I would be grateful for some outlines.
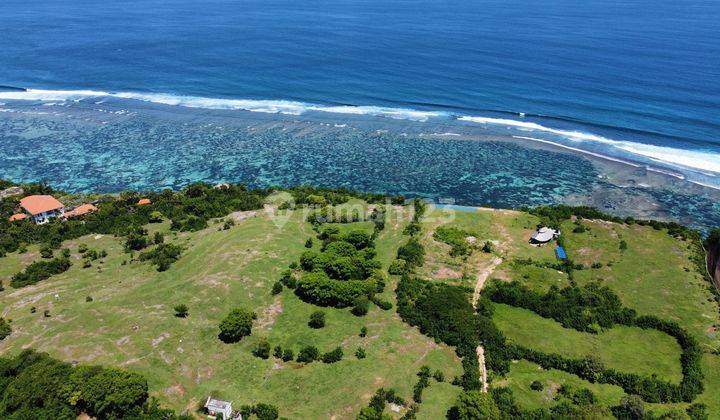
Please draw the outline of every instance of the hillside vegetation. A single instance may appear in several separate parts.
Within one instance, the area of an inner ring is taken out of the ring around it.
[[[262,414],[264,404],[275,407],[280,417],[295,418],[461,418],[476,405],[491,417],[557,418],[591,414],[601,417],[621,417],[641,405],[648,419],[672,412],[684,416],[720,418],[719,310],[711,286],[697,262],[697,237],[672,225],[649,225],[633,221],[580,218],[534,210],[530,212],[483,209],[468,212],[439,209],[418,202],[402,206],[401,198],[385,204],[383,197],[328,190],[249,191],[235,186],[224,192],[200,185],[177,195],[152,195],[152,206],[135,207],[138,195],[103,196],[99,213],[63,228],[61,221],[41,228],[0,223],[0,229],[11,230],[13,240],[4,242],[0,268],[2,318],[0,352],[8,363],[30,347],[62,362],[101,366],[141,377],[138,410],[167,415],[153,403],[193,417],[208,396],[233,401],[234,408]],[[527,243],[531,233],[540,223],[559,226],[571,263],[558,262],[552,244],[539,247]],[[32,263],[65,260],[68,266],[44,276],[32,277]],[[83,408],[70,405],[70,414],[98,411],[85,401]],[[20,372],[0,369],[1,374],[18,381]],[[484,348],[484,359],[477,358],[476,347]],[[86,200],[80,196],[63,196],[63,200]],[[483,393],[483,377],[487,377],[488,393]],[[545,307],[537,302],[564,302]]]

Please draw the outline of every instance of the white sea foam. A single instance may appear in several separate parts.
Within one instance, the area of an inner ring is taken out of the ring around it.
[[[441,112],[415,110],[411,109],[370,106],[331,106],[293,101],[275,100],[230,99],[150,93],[120,92],[115,93],[89,90],[47,90],[29,89],[25,91],[0,92],[0,99],[15,100],[56,101],[79,101],[86,98],[109,97],[137,100],[175,106],[194,108],[237,110],[244,110],[254,112],[287,114],[288,115],[300,115],[307,112],[321,112],[343,114],[368,115],[423,122],[433,117],[438,117],[448,115]]]
[[[696,150],[689,150],[625,141],[609,139],[605,137],[589,133],[551,128],[532,122],[520,121],[505,119],[466,116],[458,118],[459,120],[483,124],[501,125],[516,128],[523,131],[541,131],[557,135],[569,140],[578,142],[589,141],[605,144],[635,155],[643,156],[657,162],[683,167],[720,173],[720,154],[716,153]]]

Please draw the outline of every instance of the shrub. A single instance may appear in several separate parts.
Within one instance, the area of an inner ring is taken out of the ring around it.
[[[451,246],[450,255],[453,256],[469,256],[472,252],[472,248],[468,243],[465,238],[471,236],[470,233],[452,226],[440,226],[433,234],[433,238],[438,241],[446,243]]]
[[[367,327],[363,326],[364,327],[361,327],[359,335],[361,337],[366,337],[367,333]]]
[[[313,244],[313,240],[312,238],[308,238],[305,243],[305,247],[308,248],[312,248]]]
[[[0,318],[0,340],[4,339],[11,334],[12,330],[11,326],[9,324],[4,318]]]
[[[319,350],[314,346],[307,346],[302,348],[299,353],[296,360],[302,363],[311,363],[316,360],[320,357]]]
[[[84,254],[88,249],[88,247],[86,244],[82,243],[78,245],[78,251],[80,254]]]
[[[41,257],[45,259],[49,259],[53,257],[53,252],[52,248],[48,245],[45,245],[40,248],[40,253]]]
[[[164,243],[164,237],[162,233],[160,232],[155,232],[153,238],[153,243],[158,245]]]
[[[329,352],[325,353],[321,356],[321,360],[325,363],[333,363],[337,362],[341,360],[343,356],[343,352],[342,348],[339,346]]]
[[[397,254],[397,258],[405,261],[408,267],[418,267],[424,265],[424,259],[425,251],[423,246],[416,238],[410,238],[408,242],[403,245],[398,249]]]
[[[179,304],[175,306],[174,305],[175,316],[177,317],[184,318],[188,316],[188,310],[189,312],[187,305],[183,304]]]
[[[223,342],[230,343],[237,342],[243,337],[251,334],[253,320],[257,317],[255,313],[240,308],[236,308],[229,313],[221,322],[219,327],[220,331],[219,337]]]
[[[487,241],[483,244],[482,251],[485,253],[490,253],[494,252],[495,248],[492,242],[488,241]]]
[[[376,292],[377,283],[371,281],[355,280],[349,280],[343,281],[331,279],[324,272],[314,272],[305,274],[297,283],[295,292],[301,299],[307,302],[322,306],[345,307],[352,305],[354,301],[358,296],[367,295]]]
[[[530,389],[535,391],[539,391],[543,390],[544,386],[543,385],[540,381],[536,380],[534,380],[530,385]]]
[[[372,296],[372,302],[376,304],[377,306],[383,310],[388,310],[392,309],[393,306],[391,302],[383,300],[376,296]]]
[[[444,382],[445,378],[443,371],[437,370],[433,373],[433,378],[438,382]]]
[[[253,408],[253,412],[258,418],[258,420],[274,420],[278,418],[278,409],[274,405],[262,403],[257,403]]]
[[[627,250],[628,246],[626,241],[625,240],[621,240],[619,244],[619,247],[620,251],[624,251]]]
[[[366,352],[364,348],[360,347],[358,347],[355,353],[356,358],[358,359],[362,359],[366,358]]]
[[[283,352],[282,348],[280,345],[276,345],[273,350],[273,357],[280,359],[282,358]]]
[[[401,259],[395,259],[390,265],[388,269],[388,273],[392,275],[401,275],[405,273],[407,269],[407,264],[405,260]]]
[[[353,304],[352,313],[357,316],[363,316],[367,314],[369,309],[369,305],[370,301],[366,296],[360,296],[355,299]]]
[[[127,237],[125,244],[125,248],[126,252],[140,250],[146,248],[148,245],[148,241],[147,236],[139,232],[131,232]]]
[[[283,352],[282,356],[282,360],[285,362],[287,362],[293,360],[294,356],[294,354],[293,350],[289,349],[285,349]]]
[[[322,311],[314,311],[310,316],[309,323],[308,321],[308,326],[315,329],[323,328],[325,325],[325,313]]]
[[[280,281],[276,281],[273,285],[271,292],[272,295],[276,295],[282,292],[283,288],[283,286],[281,282]]]
[[[293,274],[292,270],[288,269],[288,270],[283,271],[282,276],[281,274],[280,282],[285,286],[291,289],[295,289],[296,285],[297,286],[295,278]]]
[[[464,391],[456,399],[455,405],[450,411],[449,418],[457,420],[471,420],[482,419],[493,420],[501,418],[500,412],[491,394],[474,390],[472,391]]]
[[[262,338],[255,346],[252,352],[253,356],[264,359],[268,359],[270,355],[271,346],[267,339]]]
[[[159,245],[151,251],[142,252],[139,257],[140,261],[144,261],[149,260],[157,267],[157,271],[163,272],[169,269],[170,265],[178,260],[183,249],[180,246],[172,244],[166,244],[164,243]]]
[[[87,302],[92,302],[93,300],[94,299],[90,296],[87,296],[85,300]]]
[[[155,210],[150,213],[148,220],[151,223],[159,223],[163,221],[163,214],[159,211]]]
[[[71,265],[69,258],[55,258],[49,261],[41,261],[35,262],[26,267],[24,271],[14,274],[10,283],[14,288],[18,288],[37,283],[52,276],[67,271]]]

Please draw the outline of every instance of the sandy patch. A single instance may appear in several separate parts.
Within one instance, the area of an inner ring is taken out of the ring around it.
[[[242,221],[249,218],[257,216],[257,211],[240,211],[236,212],[230,213],[229,217],[233,218],[236,221]]]

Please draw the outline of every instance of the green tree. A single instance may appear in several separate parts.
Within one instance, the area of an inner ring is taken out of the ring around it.
[[[282,292],[283,288],[283,286],[281,282],[280,281],[276,281],[273,285],[271,290],[271,294],[274,295],[276,295]]]
[[[229,313],[221,322],[219,327],[220,331],[219,337],[223,342],[232,343],[239,341],[243,337],[251,334],[253,320],[257,318],[256,313],[239,308],[236,308]]]
[[[278,418],[279,414],[278,409],[274,405],[263,403],[259,403],[254,406],[253,412],[257,416],[259,420],[274,420]]]
[[[299,355],[298,353],[297,361],[303,363],[310,363],[318,359],[320,355],[317,347],[313,346],[306,346],[300,350]]]
[[[325,313],[322,311],[316,311],[311,314],[308,324],[311,328],[317,329],[322,328],[325,326]]]
[[[463,391],[457,398],[455,405],[452,410],[449,417],[456,420],[470,420],[493,419],[500,419],[500,412],[490,393],[484,393],[478,390]]]

